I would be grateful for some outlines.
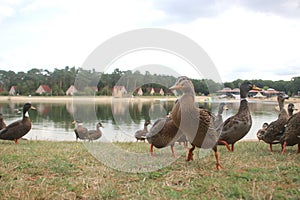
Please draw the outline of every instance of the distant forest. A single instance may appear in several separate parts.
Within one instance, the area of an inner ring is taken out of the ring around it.
[[[0,95],[9,95],[8,92],[12,86],[16,86],[18,95],[38,95],[34,93],[40,85],[47,85],[52,89],[52,93],[49,95],[58,96],[65,95],[65,92],[70,86],[75,84],[79,90],[83,90],[86,88],[96,88],[96,95],[112,95],[112,88],[116,85],[123,85],[130,92],[140,87],[145,91],[146,96],[149,88],[162,88],[165,90],[176,82],[176,77],[165,75],[152,74],[149,72],[142,73],[138,71],[122,71],[117,68],[110,74],[98,72],[94,70],[85,70],[80,68],[70,67],[67,66],[63,69],[58,69],[56,68],[52,71],[34,68],[26,72],[17,72],[0,70],[0,87],[1,91]],[[290,96],[297,95],[300,90],[300,77],[294,77],[289,81],[285,81],[281,80],[277,81],[267,80],[249,80],[259,87],[265,89],[272,88],[279,91],[283,91]],[[209,79],[202,79],[200,80],[192,79],[195,89],[196,94],[201,95],[209,95],[225,87],[238,88],[239,86],[244,80],[238,79],[231,82],[217,83]]]

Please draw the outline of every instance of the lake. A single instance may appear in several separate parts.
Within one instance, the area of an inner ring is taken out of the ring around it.
[[[79,119],[84,122],[84,126],[90,129],[95,129],[96,123],[100,121],[104,127],[102,130],[103,136],[98,141],[120,141],[124,142],[135,141],[134,134],[137,130],[142,129],[145,119],[150,119],[152,123],[164,116],[171,111],[174,101],[170,101],[162,99],[149,102],[139,101],[129,101],[120,99],[116,99],[109,102],[95,103],[93,99],[81,100],[74,99],[73,101],[67,101],[63,103],[32,103],[37,109],[36,111],[32,110],[29,112],[32,123],[32,129],[24,138],[32,140],[67,141],[75,141],[74,126],[71,122],[75,119]],[[256,133],[261,127],[264,122],[270,122],[278,118],[278,112],[275,108],[278,103],[271,101],[253,101],[249,100],[249,104],[252,116],[253,124],[250,131],[243,139],[256,139]],[[3,115],[7,125],[21,118],[22,106],[24,104],[8,101],[0,103],[0,111]],[[237,112],[239,106],[239,102],[230,102],[225,100],[229,109],[222,114],[224,120]],[[220,100],[216,101],[198,103],[203,106],[216,114]],[[152,126],[150,124],[148,128]]]

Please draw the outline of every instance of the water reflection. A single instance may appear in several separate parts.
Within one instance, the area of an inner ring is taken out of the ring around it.
[[[74,126],[71,122],[75,119],[79,119],[84,122],[84,126],[90,129],[94,129],[96,123],[100,121],[104,125],[102,141],[135,141],[134,135],[135,131],[142,128],[145,120],[149,119],[153,122],[159,118],[163,117],[172,110],[174,103],[173,101],[134,102],[130,101],[115,100],[112,102],[95,104],[93,101],[57,103],[43,103],[33,104],[37,109],[37,111],[30,111],[30,116],[33,126],[32,130],[24,137],[29,139],[48,140],[75,141]],[[250,101],[249,104],[252,115],[253,124],[251,130],[244,139],[256,139],[256,132],[264,122],[269,122],[277,118],[278,112],[275,108],[277,104],[274,102],[266,102]],[[23,104],[11,102],[0,103],[0,112],[3,114],[6,124],[10,123],[21,118],[22,114],[21,112]],[[229,109],[223,113],[223,119],[226,119],[237,112],[239,106],[239,102],[227,102]],[[217,113],[217,109],[219,102],[212,103],[206,102],[197,104],[210,110],[214,113]]]

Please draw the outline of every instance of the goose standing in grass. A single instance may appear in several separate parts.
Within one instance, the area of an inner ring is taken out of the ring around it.
[[[228,110],[228,109],[227,105],[223,102],[221,103],[220,104],[218,110],[218,112],[215,118],[214,125],[217,129],[223,122],[223,118],[222,115],[224,110]]]
[[[252,125],[252,120],[250,110],[248,104],[247,97],[250,90],[256,90],[261,91],[261,89],[257,87],[253,84],[248,81],[246,81],[241,84],[240,89],[240,104],[238,112],[234,115],[227,119],[224,123],[220,125],[218,131],[222,132],[221,133],[218,141],[218,145],[225,145],[229,151],[234,151],[234,144],[245,136],[249,131]],[[230,145],[231,143],[231,147],[230,149]]]
[[[278,119],[274,121],[269,124],[265,131],[265,133],[262,137],[262,140],[268,144],[270,145],[270,149],[271,153],[273,151],[272,146],[274,144],[278,144],[280,143],[280,139],[283,134],[285,126],[289,118],[287,111],[284,108],[284,102],[287,98],[288,100],[288,96],[282,93],[280,93],[277,97],[277,99],[279,106],[280,111],[278,117]]]
[[[284,132],[280,139],[280,142],[282,146],[282,154],[285,154],[286,152],[286,147],[289,146],[293,146],[297,144],[298,144],[298,153],[300,153],[300,112],[298,112],[290,117],[286,123]]]
[[[78,139],[84,140],[88,139],[88,129],[84,127],[82,121],[78,120],[76,120],[71,123],[75,124],[75,128],[74,130],[76,138],[76,141],[78,141]]]
[[[0,139],[5,140],[14,140],[15,144],[18,144],[18,139],[19,139],[28,133],[31,129],[32,124],[31,123],[29,116],[28,111],[32,109],[32,110],[36,110],[37,109],[30,104],[31,103],[25,103],[23,107],[23,115],[22,119],[12,123],[7,126],[0,131]]]
[[[0,130],[1,130],[6,127],[6,125],[4,121],[2,113],[0,113]]]
[[[103,129],[103,125],[99,122],[98,124],[97,122],[96,129],[97,130],[89,130],[88,133],[88,137],[89,141],[95,140],[99,139],[102,135],[102,132],[100,128],[102,127]]]
[[[171,147],[172,155],[174,157],[175,157],[174,146],[175,143],[182,134],[180,130],[175,126],[171,117],[171,115],[168,115],[167,117],[159,119],[153,124],[149,131],[146,135],[147,141],[149,142],[150,146],[150,156],[154,156],[153,150],[153,146],[157,148],[163,148],[169,146]]]
[[[137,142],[140,140],[145,142],[146,136],[147,132],[148,134],[148,130],[147,126],[151,124],[150,120],[146,120],[144,124],[144,128],[143,130],[139,130],[135,132],[135,135],[134,135],[137,140]]]
[[[216,130],[214,126],[214,120],[212,114],[208,110],[196,107],[195,104],[195,93],[193,83],[187,77],[183,76],[178,78],[175,84],[169,89],[174,90],[182,90],[183,94],[178,100],[173,107],[172,112],[172,116],[173,122],[177,128],[179,128],[182,132],[186,136],[188,141],[191,143],[192,147],[188,151],[186,161],[193,160],[193,152],[196,147],[208,149],[213,148],[214,152],[215,152],[216,164],[217,169],[221,169],[216,143],[219,135]]]

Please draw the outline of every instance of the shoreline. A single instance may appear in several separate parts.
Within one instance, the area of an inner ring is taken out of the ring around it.
[[[115,98],[111,96],[55,96],[0,96],[0,102],[21,102],[44,103],[58,103],[78,101],[88,101],[86,100],[102,103],[109,103],[115,101],[132,101],[136,102],[167,101],[174,101],[179,97],[173,96],[151,96],[135,97]],[[222,99],[214,97],[204,96],[195,96],[195,100],[199,102],[239,102],[239,99],[228,99],[226,98]],[[252,98],[248,98],[249,102],[253,101],[272,102],[277,102],[276,96],[271,98],[261,99]],[[300,103],[300,98],[294,98],[292,97],[285,101],[288,103]]]

